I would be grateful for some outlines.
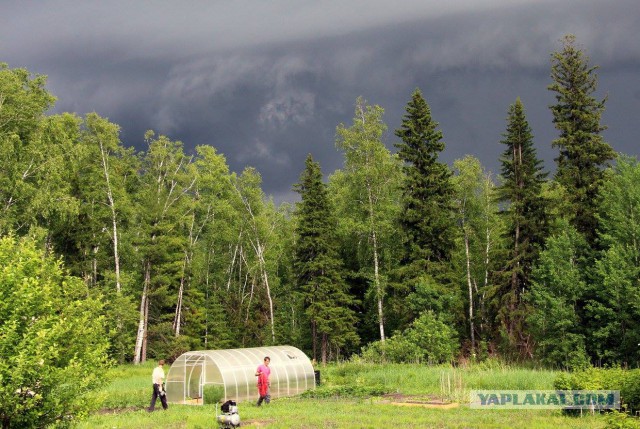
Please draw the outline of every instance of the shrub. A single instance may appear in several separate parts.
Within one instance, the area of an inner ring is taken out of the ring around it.
[[[421,358],[431,364],[443,363],[452,361],[458,350],[458,343],[455,330],[449,325],[439,320],[432,311],[422,313],[413,323],[411,327],[406,331],[407,340],[414,345],[422,352]]]
[[[614,411],[607,418],[607,423],[604,429],[640,429],[640,422],[637,418],[631,417],[627,414]]]
[[[580,371],[569,373],[561,373],[553,384],[555,388],[567,390],[620,390],[623,384],[628,372],[620,368],[600,368],[590,367]]]
[[[622,404],[630,411],[640,410],[640,370],[624,370],[620,368],[595,368],[591,367],[581,371],[570,373],[562,373],[557,376],[553,386],[557,389],[566,390],[619,390]]]
[[[224,397],[224,387],[217,385],[205,385],[203,389],[203,404],[214,404],[222,401]]]
[[[343,386],[328,386],[306,391],[299,396],[303,398],[316,398],[320,399],[341,398],[364,398],[374,396],[380,396],[389,392],[382,386],[349,385],[345,385]]]
[[[44,427],[53,425],[68,426],[75,418],[88,412],[92,405],[85,400],[85,394],[101,385],[108,362],[107,354],[108,342],[101,313],[102,305],[99,299],[89,298],[89,291],[81,279],[67,275],[60,262],[46,255],[30,240],[18,241],[11,237],[0,238],[0,369],[0,415],[5,427]]]
[[[640,369],[626,371],[626,376],[623,381],[621,388],[621,395],[623,402],[627,406],[629,411],[636,411],[640,410]]]
[[[395,335],[384,342],[378,341],[370,344],[363,348],[361,353],[362,359],[368,362],[379,363],[391,362],[396,363],[418,363],[425,362],[431,364],[437,364],[452,361],[458,349],[458,345],[455,330],[438,319],[433,312],[429,311],[421,314],[408,329],[401,333]]]

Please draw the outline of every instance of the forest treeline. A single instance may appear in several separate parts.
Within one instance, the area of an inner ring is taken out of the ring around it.
[[[182,143],[150,131],[145,134],[146,150],[139,152],[121,143],[118,125],[96,114],[47,114],[56,99],[45,89],[46,77],[0,65],[0,235],[33,239],[42,250],[59,258],[69,274],[84,280],[91,300],[98,300],[109,340],[111,357],[121,362],[141,362],[153,357],[173,358],[188,350],[244,347],[289,343],[302,349],[319,361],[347,358],[356,353],[373,360],[444,362],[462,357],[480,359],[493,353],[512,360],[533,360],[553,367],[576,368],[591,364],[639,364],[640,321],[640,166],[635,158],[615,153],[601,135],[604,100],[596,99],[597,71],[572,35],[551,56],[550,90],[557,100],[550,107],[558,137],[551,143],[558,151],[553,178],[538,157],[522,99],[505,108],[507,118],[501,142],[500,175],[492,175],[471,155],[447,165],[438,160],[446,141],[420,89],[415,90],[397,127],[394,153],[384,145],[384,108],[357,99],[352,122],[337,126],[335,146],[344,156],[344,166],[324,180],[321,166],[310,155],[300,168],[299,203],[276,205],[263,193],[260,174],[252,168],[232,173],[223,154],[206,144],[187,154]]]

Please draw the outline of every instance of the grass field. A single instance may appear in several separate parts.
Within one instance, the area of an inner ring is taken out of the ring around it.
[[[608,417],[596,414],[579,417],[564,416],[560,411],[544,410],[473,410],[465,403],[469,389],[552,389],[557,372],[510,367],[498,363],[477,365],[466,368],[432,367],[413,365],[372,365],[349,363],[319,367],[322,377],[322,387],[317,391],[318,397],[275,398],[269,406],[257,407],[252,403],[238,403],[242,427],[273,428],[605,428]],[[174,428],[217,428],[215,407],[211,405],[197,406],[173,405],[166,411],[146,412],[151,393],[149,381],[153,363],[139,366],[120,366],[109,371],[110,381],[90,398],[101,408],[78,425],[79,428],[151,428],[155,429]],[[427,408],[420,406],[404,406],[393,403],[394,402],[441,400],[459,404],[453,408]],[[372,387],[386,391],[388,395],[367,397],[367,388]],[[361,392],[343,397],[328,396],[326,392]]]

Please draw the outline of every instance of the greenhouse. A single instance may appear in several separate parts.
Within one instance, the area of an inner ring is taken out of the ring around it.
[[[265,356],[270,356],[270,394],[272,398],[296,395],[315,387],[315,373],[309,358],[300,350],[291,346],[272,346],[264,347],[222,350],[190,351],[179,356],[171,366],[166,377],[166,393],[168,402],[184,404],[204,404],[205,392],[216,388],[224,401],[231,399],[236,401],[253,400],[259,397],[255,372],[257,367],[262,363]]]

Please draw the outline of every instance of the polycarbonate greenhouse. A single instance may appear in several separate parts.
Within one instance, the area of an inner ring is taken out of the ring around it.
[[[203,404],[204,391],[210,386],[217,386],[224,390],[224,400],[244,401],[257,399],[259,395],[257,385],[256,368],[262,363],[265,356],[270,356],[270,393],[272,398],[295,395],[315,387],[315,373],[309,358],[300,350],[291,346],[272,346],[266,347],[222,350],[191,351],[183,354],[171,365],[166,377],[166,390],[167,400],[172,403],[191,404]]]

